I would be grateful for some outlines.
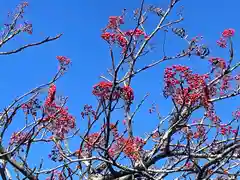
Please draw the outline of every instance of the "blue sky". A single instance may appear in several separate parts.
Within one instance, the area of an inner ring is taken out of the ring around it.
[[[77,117],[78,126],[81,128],[81,124],[80,113],[84,104],[89,104],[96,105],[95,97],[91,96],[92,86],[99,81],[99,76],[106,72],[106,68],[110,66],[109,54],[107,44],[100,38],[101,30],[107,24],[108,16],[115,15],[120,15],[123,8],[127,8],[128,14],[131,14],[132,10],[140,5],[140,0],[123,0],[119,1],[103,0],[99,1],[90,0],[86,1],[76,0],[67,1],[51,0],[34,1],[30,0],[30,5],[26,12],[25,18],[33,23],[33,35],[25,35],[13,40],[6,48],[11,49],[27,42],[33,42],[41,39],[47,36],[53,36],[59,33],[64,33],[61,39],[41,46],[28,49],[21,53],[9,56],[1,56],[0,87],[0,107],[2,108],[9,104],[15,97],[20,95],[36,86],[49,81],[53,76],[57,69],[57,61],[55,57],[58,55],[65,55],[71,58],[72,62],[72,66],[67,74],[57,82],[57,90],[59,95],[64,95],[69,97],[68,106],[71,113]],[[196,0],[192,1],[182,0],[177,7],[184,6],[184,13],[185,20],[181,25],[189,32],[190,36],[203,35],[204,41],[212,50],[214,56],[220,56],[227,57],[227,51],[223,51],[216,47],[216,40],[219,38],[222,31],[227,28],[235,28],[236,32],[234,39],[234,44],[237,58],[239,53],[238,47],[238,43],[240,28],[238,21],[238,13],[240,4],[237,0],[227,1],[222,1]],[[170,102],[164,100],[162,94],[163,70],[168,64],[163,64],[139,76],[134,83],[134,87],[136,95],[136,104],[146,93],[150,93],[149,99],[137,117],[135,126],[136,134],[140,135],[147,131],[152,129],[153,125],[157,123],[155,118],[146,113],[152,102],[159,103],[161,112],[166,115],[170,107]],[[13,9],[21,1],[15,0],[1,2],[0,11],[0,24],[4,23],[8,11]],[[186,63],[193,67],[195,71],[204,71],[206,67],[201,68],[203,64],[200,59],[194,59],[190,61],[180,60],[176,64],[182,64]],[[175,38],[168,38],[167,53],[174,54],[174,50],[179,45],[174,42]],[[155,52],[151,55],[144,57],[144,61],[149,62],[154,59],[160,59],[159,53]],[[160,5],[165,8],[168,1],[146,0],[149,3]],[[230,100],[229,113],[236,107],[236,101]],[[162,44],[162,37],[160,36],[153,42],[157,44]],[[220,107],[220,113],[227,117],[223,107]]]

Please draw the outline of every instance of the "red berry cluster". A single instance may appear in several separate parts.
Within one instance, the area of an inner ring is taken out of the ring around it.
[[[111,82],[105,82],[103,81],[93,86],[93,90],[92,93],[96,96],[102,99],[107,100],[110,98],[112,87],[113,86]],[[130,86],[126,86],[122,87],[117,86],[113,92],[112,93],[112,100],[119,100],[117,99],[121,98],[126,101],[130,101],[130,102],[134,100],[134,94],[133,90]]]

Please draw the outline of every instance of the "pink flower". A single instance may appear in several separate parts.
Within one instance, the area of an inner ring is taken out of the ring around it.
[[[225,30],[224,30],[222,34],[222,36],[226,38],[231,37],[234,35],[235,31],[234,29],[230,28]]]

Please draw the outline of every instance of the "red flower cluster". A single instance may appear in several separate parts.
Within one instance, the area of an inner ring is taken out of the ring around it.
[[[134,37],[136,39],[142,36],[144,36],[144,38],[148,38],[148,37],[144,31],[140,29],[136,29],[134,32],[134,30],[130,30],[125,32],[112,32],[114,33],[107,32],[103,32],[101,36],[101,37],[109,43],[112,44],[116,43],[122,48],[123,52],[125,52],[127,47],[128,41],[131,38],[129,37]]]
[[[112,87],[112,83],[110,82],[103,82],[105,81],[101,82],[93,86],[93,90],[92,93],[96,96],[101,98],[105,100],[110,98],[111,91]],[[112,94],[112,100],[115,100],[120,98],[120,93],[119,89],[116,89]]]
[[[110,98],[112,87],[112,83],[110,82],[105,82],[103,81],[93,86],[93,90],[92,93],[96,96],[102,98],[100,99],[108,100]],[[133,89],[129,86],[119,87],[117,86],[113,92],[112,95],[112,100],[116,100],[120,98],[120,97],[125,100],[130,102],[134,100],[134,94]]]
[[[61,66],[65,66],[70,64],[71,60],[65,56],[56,56],[56,57],[61,65]]]
[[[221,83],[220,90],[223,92],[220,92],[224,94],[224,92],[225,92],[231,88],[230,83],[231,79],[232,81],[233,79],[230,75],[226,75],[221,79]]]
[[[225,38],[221,37],[217,42],[217,45],[222,48],[226,48],[227,46],[227,42]]]
[[[93,150],[95,150],[99,148],[104,148],[105,144],[104,137],[103,138],[102,133],[96,132],[96,133],[89,134],[85,139],[84,141],[85,141],[83,148],[76,151],[75,150],[75,154],[76,156],[80,156],[82,155],[87,156],[91,154]],[[117,130],[116,125],[112,124],[110,124],[110,128],[114,135],[114,132],[117,133]],[[105,127],[107,127],[106,124],[104,124],[101,129],[101,132],[103,132]]]
[[[231,37],[235,34],[235,30],[231,28],[224,30],[222,34],[222,36],[226,38]]]
[[[217,116],[213,108],[208,108],[210,109],[207,109],[205,116],[209,118],[214,124],[219,124],[220,120],[219,116]]]
[[[56,56],[57,60],[58,60],[60,65],[59,69],[63,72],[66,71],[69,66],[71,62],[71,61],[68,57],[64,56]]]
[[[125,35],[129,37],[134,36],[132,37],[137,38],[141,36],[144,36],[145,39],[149,37],[148,36],[143,30],[136,28],[138,29],[133,30],[129,30],[125,32]]]
[[[100,134],[102,133],[93,133],[89,135],[85,138],[85,142],[87,143],[85,143],[83,148],[84,152],[88,154],[92,152],[91,151],[95,148],[99,147],[103,147],[104,145],[104,139],[102,135]]]
[[[135,161],[139,159],[140,155],[143,150],[143,146],[145,145],[145,141],[139,137],[127,138],[124,137],[118,133],[117,125],[115,124],[110,124],[110,129],[113,136],[113,142],[111,146],[108,151],[109,154],[112,158],[116,155],[118,155],[123,152],[125,155]],[[83,148],[83,152],[82,150],[76,150],[75,155],[85,154],[86,155],[90,154],[95,148],[95,150],[99,148],[104,147],[105,143],[104,138],[101,133],[96,132],[98,133],[93,133],[89,135],[85,138],[85,143]],[[106,127],[106,125],[103,125],[102,130],[103,132]]]
[[[133,101],[134,100],[134,96],[133,89],[129,86],[124,86],[121,90],[123,99],[129,101]]]
[[[233,111],[233,115],[234,119],[239,120],[240,120],[240,108],[238,108],[234,113]]]
[[[112,144],[112,145],[108,152],[109,152],[109,155],[113,157],[121,152],[122,152],[128,157],[135,161],[139,159],[140,157],[141,152],[143,149],[144,144],[145,146],[145,141],[142,139],[138,137],[128,138],[121,137],[117,134],[115,134],[115,137],[116,143]]]
[[[94,119],[96,119],[96,112],[91,108],[93,107],[86,104],[84,107],[84,109],[81,113],[82,118],[84,119],[85,116],[93,116]]]
[[[63,176],[63,172],[56,170],[54,170],[54,172],[53,170],[50,176],[51,177],[47,177],[46,180],[62,180],[67,179]]]
[[[109,29],[116,29],[122,24],[124,24],[124,21],[123,16],[111,16],[110,15],[109,20],[107,27]]]
[[[194,138],[202,138],[206,135],[206,131],[204,127],[205,126],[199,125],[197,126],[197,130],[193,135]]]
[[[33,99],[28,102],[23,104],[22,105],[21,107],[26,115],[30,114],[34,116],[38,115],[37,114],[37,112],[41,107],[39,102],[38,99]]]
[[[26,141],[30,139],[31,137],[31,135],[27,133],[21,132],[14,132],[11,137],[10,140],[9,144],[11,145],[15,144],[17,145],[22,144],[26,144]]]
[[[217,41],[217,45],[221,47],[222,48],[226,48],[227,46],[227,39],[231,37],[235,34],[235,30],[231,28],[227,29],[222,32],[222,37],[219,37],[221,38]]]
[[[54,103],[50,106],[49,107],[45,107],[47,116],[44,120],[44,122],[49,121],[51,121],[50,125],[47,126],[47,130],[48,129],[56,136],[61,139],[64,139],[66,133],[67,134],[71,129],[75,128],[75,118],[71,115],[68,112],[68,108],[64,108]]]
[[[144,144],[145,146],[145,141],[142,139],[138,137],[126,138],[121,135],[119,135],[117,128],[115,124],[111,124],[110,127],[115,142],[112,144],[108,151],[109,155],[112,157],[116,156],[114,155],[119,155],[119,153],[123,152],[125,155],[135,161],[139,159],[140,158],[140,154],[143,149]]]
[[[55,85],[51,85],[49,89],[48,96],[45,102],[45,110],[46,116],[43,120],[43,122],[49,122],[50,120],[50,123],[46,128],[50,130],[54,135],[61,139],[63,139],[68,132],[75,127],[75,118],[71,115],[68,112],[68,108],[65,108],[61,106],[63,105],[59,105],[54,102],[55,98],[56,91],[56,87]]]
[[[224,124],[223,124],[221,125],[220,126],[220,133],[223,135],[228,135],[232,133],[235,134],[237,133],[237,130],[232,130],[232,127],[228,125]]]
[[[145,145],[145,141],[142,139],[138,137],[134,137],[136,138],[129,138],[125,139],[123,138],[120,142],[124,147],[123,151],[125,154],[125,155],[134,160],[138,160],[140,157],[140,152],[141,152],[144,145]]]
[[[139,38],[140,36],[144,36],[145,38],[149,38],[148,37],[144,31],[140,29],[131,30],[124,32],[123,33],[120,29],[120,25],[123,24],[124,24],[123,16],[110,16],[109,18],[109,22],[107,26],[101,35],[101,37],[109,43],[112,44],[116,43],[122,48],[122,52],[125,53],[127,50],[128,39],[129,41],[130,37],[133,37],[135,39]],[[107,32],[107,30],[109,30],[112,32]]]
[[[210,96],[209,91],[206,85],[206,80],[209,78],[208,75],[203,75],[193,74],[191,70],[187,67],[178,65],[175,65],[169,68],[166,68],[164,77],[165,85],[164,93],[165,97],[172,96],[177,104],[184,105],[182,104],[189,105],[193,105],[197,103],[200,103],[204,105],[204,106],[208,106],[208,102],[209,96]]]
[[[48,94],[47,98],[45,102],[45,106],[50,106],[53,102],[55,99],[56,90],[56,86],[53,84],[51,84],[49,90],[48,89]]]

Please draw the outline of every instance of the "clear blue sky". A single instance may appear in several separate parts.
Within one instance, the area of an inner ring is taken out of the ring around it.
[[[57,65],[56,55],[65,55],[71,58],[72,62],[72,66],[69,71],[61,80],[57,82],[57,90],[59,95],[64,95],[69,97],[68,105],[71,113],[77,117],[78,126],[81,128],[82,121],[80,117],[80,113],[84,104],[90,104],[95,105],[95,97],[91,96],[92,86],[99,81],[99,75],[106,73],[106,69],[110,64],[107,44],[100,38],[101,30],[106,24],[110,15],[120,15],[123,8],[127,8],[129,14],[135,8],[140,6],[140,0],[123,0],[119,1],[105,0],[88,0],[84,1],[78,0],[65,1],[57,0],[41,0],[43,1],[29,0],[30,5],[26,12],[26,19],[33,23],[33,35],[19,38],[10,43],[8,47],[10,49],[18,46],[27,42],[33,42],[41,39],[49,35],[53,36],[59,33],[64,33],[61,39],[44,45],[39,47],[28,49],[21,53],[9,56],[1,56],[0,87],[0,107],[2,108],[9,104],[16,96],[20,95],[36,86],[49,81],[56,71]],[[213,51],[214,56],[224,55],[226,57],[227,51],[224,52],[215,46],[215,41],[219,38],[222,31],[227,28],[236,28],[236,33],[234,40],[237,58],[239,53],[238,46],[240,27],[238,21],[239,7],[240,3],[236,0],[228,1],[222,1],[196,0],[192,1],[182,0],[179,4],[184,6],[184,15],[185,19],[181,26],[189,31],[190,36],[203,35],[206,43]],[[152,129],[153,125],[157,123],[153,116],[148,115],[147,111],[152,102],[161,103],[160,110],[166,116],[170,107],[170,100],[164,100],[162,94],[162,78],[164,67],[169,64],[163,64],[141,75],[134,84],[136,96],[135,105],[146,93],[150,93],[149,99],[137,117],[135,126],[136,134],[140,135],[147,131]],[[15,0],[1,2],[0,11],[0,24],[4,23],[8,11],[13,9],[21,1]],[[187,63],[197,71],[203,71],[199,65],[203,65],[200,59],[193,59],[192,61],[186,60],[181,60],[176,63],[183,64]],[[228,115],[221,105],[219,113],[227,117],[236,106],[236,102],[231,99],[228,113]],[[167,53],[174,54],[173,50],[178,44],[174,43],[174,39],[170,38],[168,42],[168,49]],[[161,4],[165,8],[168,1],[158,0],[146,0],[147,3]],[[157,55],[145,56],[145,61],[149,62],[154,59],[159,59]],[[154,43],[162,44],[161,38],[154,40]],[[18,122],[24,119],[17,119]]]

